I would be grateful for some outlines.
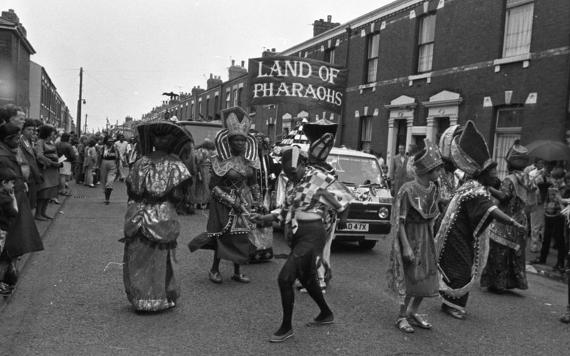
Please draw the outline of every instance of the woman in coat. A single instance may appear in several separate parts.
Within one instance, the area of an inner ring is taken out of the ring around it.
[[[53,217],[48,216],[46,212],[49,200],[57,198],[58,194],[59,180],[59,169],[62,165],[58,160],[57,151],[54,142],[56,135],[56,131],[54,127],[49,125],[44,125],[39,128],[38,135],[38,140],[36,143],[35,149],[43,180],[43,182],[38,186],[37,203],[37,207],[35,215],[35,219],[42,221],[53,219]]]
[[[14,263],[18,257],[28,253],[43,250],[43,245],[36,227],[27,196],[25,180],[21,167],[24,157],[18,154],[18,149],[20,129],[14,125],[9,123],[0,126],[0,166],[8,168],[16,173],[16,177],[14,187],[14,193],[18,208],[17,216],[15,221],[7,231],[4,251],[0,255],[0,281],[13,286],[17,281],[17,274]]]

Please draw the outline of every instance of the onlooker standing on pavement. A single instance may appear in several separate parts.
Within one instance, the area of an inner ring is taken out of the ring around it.
[[[55,144],[53,142],[56,136],[56,131],[54,127],[49,125],[42,125],[38,131],[38,140],[35,147],[38,163],[40,167],[43,181],[38,187],[37,204],[35,215],[36,220],[43,221],[54,218],[46,214],[47,207],[50,200],[57,198],[58,194],[59,180],[59,168],[63,165],[58,162],[58,158]]]
[[[519,288],[523,290],[528,289],[526,274],[526,244],[527,232],[502,224],[494,224],[490,239],[490,248],[487,263],[482,275],[481,282],[481,287],[487,287],[490,292],[500,293],[507,289]],[[499,208],[510,216],[521,225],[527,225],[527,208],[535,204],[537,187],[523,171],[529,161],[528,150],[522,145],[512,146],[506,157],[509,175],[505,177],[499,190],[489,187],[492,195],[499,200]]]
[[[120,156],[116,146],[114,145],[115,141],[111,136],[106,136],[103,141],[104,145],[102,148],[99,162],[101,183],[103,187],[105,199],[105,204],[110,204],[110,197],[113,190],[113,186],[117,172],[117,167],[119,166]]]
[[[392,160],[390,171],[390,176],[392,187],[392,195],[395,197],[397,194],[401,185],[407,181],[407,165],[408,157],[405,152],[405,146],[402,144],[398,146],[398,153]]]
[[[541,248],[541,243],[543,238],[544,224],[544,204],[545,194],[542,193],[540,188],[545,179],[546,171],[544,165],[544,161],[541,159],[537,159],[534,164],[525,169],[528,173],[530,181],[534,183],[539,188],[536,194],[537,196],[537,204],[530,210],[530,246],[529,248],[531,252],[539,252]]]
[[[42,183],[43,179],[37,160],[37,156],[35,150],[35,141],[37,134],[37,129],[38,123],[36,120],[26,119],[20,140],[19,147],[29,166],[30,172],[27,182],[28,188],[28,195],[30,207],[32,210],[36,208],[37,200],[37,193],[39,185]]]
[[[178,157],[181,148],[192,139],[183,128],[165,121],[140,124],[137,128],[140,140],[139,145],[143,157],[134,164],[126,181],[129,200],[124,225],[124,238],[119,241],[125,242],[124,253],[123,278],[127,296],[136,311],[155,312],[175,307],[180,291],[174,276],[173,251],[176,247],[180,228],[176,212],[176,203],[185,197],[184,191],[191,181],[191,176],[185,165]]]
[[[4,250],[0,255],[0,281],[10,285],[15,285],[17,281],[17,270],[15,264],[17,258],[27,253],[43,250],[43,245],[34,221],[26,192],[26,184],[21,168],[18,153],[17,155],[19,141],[20,129],[9,122],[8,124],[0,125],[0,167],[11,169],[15,173],[14,194],[18,208],[18,213],[14,223],[7,229],[6,239]]]
[[[536,264],[545,264],[551,248],[551,241],[554,240],[555,246],[558,250],[557,257],[557,261],[553,268],[559,271],[563,271],[566,255],[565,251],[564,230],[564,218],[561,213],[562,207],[562,200],[561,191],[564,187],[564,179],[565,173],[562,167],[555,167],[552,170],[547,191],[544,208],[545,221],[543,241],[541,249],[540,256],[531,263]]]
[[[428,144],[425,150],[420,151],[414,158],[416,176],[414,180],[403,184],[396,198],[393,219],[393,239],[388,276],[389,285],[394,292],[398,294],[400,301],[400,310],[396,325],[402,332],[411,333],[415,330],[410,323],[424,329],[431,329],[432,325],[417,312],[421,302],[426,297],[434,297],[438,295],[438,274],[436,260],[434,223],[439,213],[439,190],[435,183],[443,171],[443,162],[437,147]]]
[[[57,153],[59,158],[65,157],[63,164],[59,171],[60,175],[59,192],[60,195],[69,196],[71,195],[70,190],[68,184],[72,177],[72,167],[77,158],[73,148],[69,142],[70,138],[70,133],[62,133],[60,141],[56,145]]]
[[[12,104],[8,104],[0,108],[0,123],[4,122],[11,123],[16,126],[22,131],[24,124],[26,116],[24,110],[20,107]]]
[[[6,167],[0,167],[0,257],[4,250],[7,232],[15,222],[18,212],[17,202],[14,193],[14,188],[17,177],[16,173],[12,170]],[[0,282],[0,295],[10,295],[14,287],[4,282]]]
[[[117,169],[117,176],[120,182],[124,181],[128,173],[127,153],[129,144],[125,139],[124,135],[120,134],[117,136],[117,140],[114,145],[118,154]]]
[[[93,138],[88,140],[86,147],[85,145],[84,154],[83,170],[84,174],[84,184],[92,188],[95,187],[94,182],[94,174],[95,174],[94,170],[96,166],[98,158],[98,154],[96,148],[96,142]]]
[[[84,169],[85,153],[85,149],[87,145],[87,141],[88,141],[86,136],[81,136],[76,146],[77,154],[78,158],[75,165],[75,180],[77,184],[83,184],[85,178]]]

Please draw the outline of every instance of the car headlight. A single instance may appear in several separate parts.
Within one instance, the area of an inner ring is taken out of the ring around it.
[[[389,209],[385,207],[381,207],[378,212],[378,214],[379,218],[383,219],[387,219],[389,216]]]

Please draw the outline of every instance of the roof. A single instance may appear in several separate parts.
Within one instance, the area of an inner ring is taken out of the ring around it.
[[[348,28],[353,29],[391,14],[425,1],[426,0],[396,0],[386,5],[347,22],[322,33],[281,52],[280,55],[292,55],[300,51],[321,43],[341,34],[345,33]]]
[[[35,54],[36,52],[22,31],[19,25],[5,19],[1,18],[0,19],[0,30],[6,30],[15,32],[15,34],[22,42],[30,54]]]

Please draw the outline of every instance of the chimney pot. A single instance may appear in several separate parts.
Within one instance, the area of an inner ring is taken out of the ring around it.
[[[210,74],[210,79],[214,78],[213,77],[213,74],[211,72]]]
[[[231,64],[233,67],[235,64],[235,60],[232,59]]]
[[[332,17],[333,16],[329,15],[327,17],[327,22],[331,23],[330,22],[332,21]]]
[[[272,52],[276,52],[276,49],[274,48],[272,48]]]
[[[241,67],[244,67],[245,63],[245,62],[243,59],[241,62]]]

